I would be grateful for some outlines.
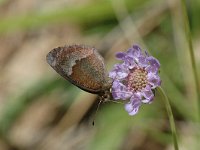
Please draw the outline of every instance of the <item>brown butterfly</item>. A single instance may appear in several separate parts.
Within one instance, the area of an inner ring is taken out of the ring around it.
[[[106,71],[103,57],[101,56],[95,48],[88,46],[82,45],[78,45],[73,45],[55,48],[48,53],[46,57],[48,63],[56,72],[69,81],[81,89],[90,93],[97,94],[103,99],[101,100],[110,99],[111,93],[110,95],[111,82],[112,82],[108,76],[107,72]]]

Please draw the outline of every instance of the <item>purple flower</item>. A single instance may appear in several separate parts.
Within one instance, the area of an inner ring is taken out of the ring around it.
[[[123,61],[124,62],[120,64],[116,64],[113,69],[109,74],[109,77],[113,79],[112,90],[112,95],[115,100],[125,100],[129,99],[130,101],[129,102],[125,104],[125,109],[129,114],[130,115],[136,115],[142,103],[146,103],[150,104],[152,101],[154,97],[154,95],[153,91],[156,87],[161,85],[161,80],[158,74],[159,68],[160,68],[160,64],[158,60],[151,56],[145,51],[144,55],[139,46],[135,45],[132,45],[134,46],[130,48],[125,52],[120,52],[116,54],[116,58]]]

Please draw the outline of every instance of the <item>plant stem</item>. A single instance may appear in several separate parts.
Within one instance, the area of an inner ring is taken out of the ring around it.
[[[174,149],[176,150],[180,149],[178,147],[177,135],[176,130],[175,123],[171,107],[169,101],[169,100],[163,89],[160,87],[157,88],[160,93],[162,94],[165,105],[169,119],[171,129],[173,138],[174,145]]]
[[[181,0],[182,4],[182,9],[183,15],[184,25],[186,38],[189,46],[190,57],[191,59],[192,69],[195,81],[195,84],[197,96],[198,110],[198,119],[199,119],[198,121],[200,122],[200,92],[199,81],[197,69],[195,61],[194,52],[192,43],[192,39],[190,30],[188,17],[187,13],[185,0]]]

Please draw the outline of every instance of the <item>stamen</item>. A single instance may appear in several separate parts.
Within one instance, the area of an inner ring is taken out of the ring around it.
[[[147,72],[144,68],[140,68],[139,67],[132,69],[131,72],[128,77],[128,87],[131,89],[135,91],[140,91],[144,88],[146,87],[147,83]]]

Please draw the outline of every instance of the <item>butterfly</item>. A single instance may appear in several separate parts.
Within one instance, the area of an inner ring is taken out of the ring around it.
[[[97,94],[103,99],[101,100],[107,99],[105,98],[110,99],[111,95],[110,92],[112,82],[110,78],[109,79],[108,74],[105,68],[104,60],[103,58],[94,47],[87,46],[74,44],[74,45],[65,46],[63,47],[59,47],[55,48],[48,53],[46,57],[46,59],[48,63],[57,73],[76,86],[85,91],[90,93]]]

